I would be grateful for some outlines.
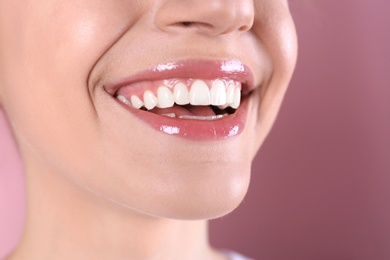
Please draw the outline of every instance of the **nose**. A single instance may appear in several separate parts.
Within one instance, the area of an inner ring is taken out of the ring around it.
[[[254,5],[253,0],[166,0],[157,11],[156,16],[156,23],[159,28],[166,31],[176,30],[182,28],[190,30],[191,29],[203,34],[214,35],[221,35],[228,34],[235,31],[240,31],[242,32],[251,29],[254,21]]]

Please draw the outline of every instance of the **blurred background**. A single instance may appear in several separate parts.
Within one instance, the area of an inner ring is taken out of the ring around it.
[[[233,213],[220,219],[211,221],[211,242],[215,247],[233,249],[259,260],[390,260],[390,14],[390,0],[289,0],[296,23],[299,38],[300,50],[297,68],[280,114],[274,128],[254,162],[252,182],[248,195],[240,207]],[[14,246],[21,232],[24,212],[23,175],[17,154],[2,114],[0,113],[0,258]]]

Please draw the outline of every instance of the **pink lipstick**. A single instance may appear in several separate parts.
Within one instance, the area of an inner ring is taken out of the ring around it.
[[[124,77],[104,85],[106,92],[117,99],[125,109],[145,123],[161,133],[189,139],[196,141],[202,141],[221,140],[239,135],[244,129],[248,111],[249,96],[254,87],[252,71],[240,61],[233,60],[227,61],[193,60],[172,62],[158,65],[151,69],[143,71],[134,75]]]

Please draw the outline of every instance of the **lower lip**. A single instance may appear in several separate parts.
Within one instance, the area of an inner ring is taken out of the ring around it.
[[[207,121],[205,120],[178,119],[160,115],[129,107],[118,101],[124,107],[138,118],[156,130],[164,134],[170,135],[196,141],[205,141],[222,140],[238,136],[244,129],[247,117],[249,100],[249,95],[243,99],[239,108],[235,112],[235,113],[220,119]]]

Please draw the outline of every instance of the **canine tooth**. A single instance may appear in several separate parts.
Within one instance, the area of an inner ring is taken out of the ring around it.
[[[175,113],[169,113],[165,114],[162,114],[162,116],[167,116],[168,117],[175,118],[176,117]]]
[[[193,105],[210,105],[210,92],[208,87],[206,83],[202,80],[195,80],[192,85],[191,87],[190,94],[190,104]]]
[[[184,83],[178,82],[174,87],[174,99],[176,104],[181,105],[186,105],[190,103],[190,96],[187,87]]]
[[[226,104],[233,104],[234,100],[235,87],[234,84],[229,84],[227,91],[227,97]]]
[[[144,94],[143,99],[144,97],[144,104],[147,109],[150,110],[152,109],[157,105],[158,101],[157,97],[150,91],[145,91]]]
[[[174,97],[171,91],[165,86],[160,86],[157,91],[157,96],[158,102],[157,106],[160,108],[165,108],[172,107],[174,104]]]
[[[132,96],[131,97],[131,102],[132,106],[138,109],[142,107],[144,105],[143,101],[139,98],[137,98],[139,97],[134,95]]]
[[[127,105],[131,106],[131,104],[124,96],[120,95],[119,96],[118,94],[117,99]]]
[[[231,104],[232,108],[237,109],[239,107],[241,99],[241,90],[238,88],[236,88],[234,95],[234,100],[232,106]]]
[[[224,82],[221,80],[215,80],[212,85],[212,87],[210,91],[211,101],[211,105],[216,105],[214,106],[222,105],[226,104],[226,91]]]

